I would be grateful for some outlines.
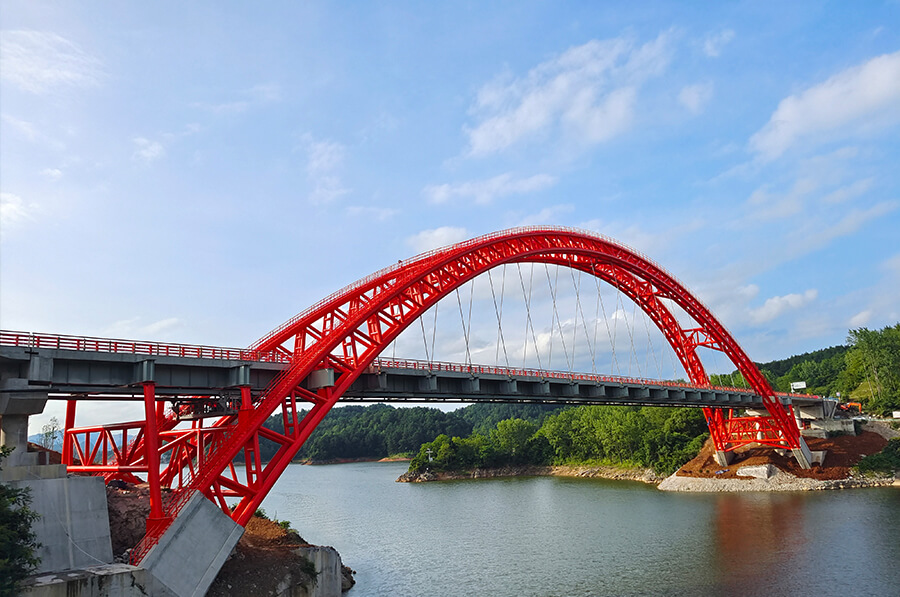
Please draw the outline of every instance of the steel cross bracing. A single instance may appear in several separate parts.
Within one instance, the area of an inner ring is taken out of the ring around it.
[[[720,409],[704,409],[716,449],[724,452],[752,441],[792,449],[796,455],[808,452],[793,417],[746,354],[710,311],[670,274],[644,256],[611,239],[583,231],[562,228],[538,227],[502,231],[429,252],[382,270],[335,293],[275,329],[247,350],[291,361],[259,396],[242,390],[239,409],[206,427],[200,418],[187,430],[175,429],[178,418],[155,410],[152,383],[144,386],[147,420],[132,425],[137,438],[128,456],[118,452],[113,460],[132,458],[117,470],[123,475],[132,474],[128,467],[139,465],[152,473],[161,453],[170,452],[170,460],[157,479],[151,479],[157,498],[145,538],[133,552],[132,560],[139,563],[194,491],[200,491],[240,524],[245,524],[316,426],[374,359],[406,328],[443,297],[480,274],[507,263],[543,263],[574,268],[614,286],[640,307],[663,333],[694,385],[705,386],[709,381],[697,352],[698,346],[725,353],[765,405],[766,417],[734,417]],[[333,371],[334,381],[309,390],[300,383],[319,371]],[[266,464],[259,459],[259,438],[271,439],[280,446],[275,456]],[[676,305],[695,322],[688,329],[681,326],[667,304]],[[280,431],[263,428],[263,423],[280,408],[283,417]],[[161,505],[158,489],[163,485],[173,490]],[[233,467],[233,462],[242,450],[245,467]],[[69,428],[66,435],[73,438],[80,432]],[[91,463],[91,454],[78,454]],[[103,448],[92,448],[94,457]]]

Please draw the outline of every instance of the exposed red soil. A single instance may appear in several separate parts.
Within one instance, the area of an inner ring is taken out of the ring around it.
[[[771,464],[783,471],[798,477],[826,480],[846,479],[850,474],[850,470],[864,456],[880,452],[887,443],[887,439],[876,433],[865,431],[857,436],[840,436],[826,439],[805,438],[811,451],[826,451],[823,465],[815,464],[809,469],[801,469],[791,453],[781,454],[775,449],[762,446],[738,448],[735,452],[734,460],[726,467],[721,466],[714,460],[714,449],[711,440],[707,440],[697,457],[686,464],[677,472],[678,476],[714,478],[745,478],[737,474],[737,469],[745,466]]]
[[[289,579],[292,584],[307,585],[312,579],[303,566],[309,566],[308,560],[292,551],[298,547],[307,543],[295,532],[287,531],[274,521],[255,517],[248,523],[244,534],[208,591],[206,596],[211,597],[242,595],[275,595],[278,584]]]
[[[27,452],[35,452],[39,454],[38,459],[38,465],[56,465],[61,464],[61,453],[32,442],[27,442]]]
[[[289,583],[300,587],[308,585],[311,579],[306,558],[294,552],[298,547],[308,545],[296,531],[285,529],[275,521],[254,517],[249,522],[242,537],[207,593],[211,597],[241,595],[276,595],[278,587]],[[114,554],[122,561],[127,561],[126,550],[132,549],[145,534],[146,517],[149,513],[149,491],[147,485],[134,485],[115,482],[107,491],[111,536]],[[348,588],[355,582],[352,577],[353,571],[344,565],[345,584]]]

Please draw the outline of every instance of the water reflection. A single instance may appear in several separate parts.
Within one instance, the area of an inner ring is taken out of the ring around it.
[[[790,591],[792,587],[783,585],[784,571],[798,566],[807,557],[808,539],[805,516],[807,497],[801,494],[753,493],[716,496],[714,521],[715,562],[719,584],[734,590],[740,589],[746,594],[764,593],[772,595]]]

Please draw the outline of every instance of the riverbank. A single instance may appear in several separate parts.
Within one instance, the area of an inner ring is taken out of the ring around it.
[[[320,460],[309,459],[293,461],[299,464],[316,466],[319,465],[345,464],[371,462],[409,462],[413,458],[402,456],[389,456],[382,458],[361,457],[357,458],[340,458]]]
[[[662,491],[703,492],[789,491],[807,491],[871,487],[900,486],[900,480],[892,476],[864,476],[853,472],[853,468],[862,457],[881,451],[889,439],[900,434],[887,425],[868,423],[858,436],[841,436],[827,439],[809,438],[808,443],[811,450],[824,453],[824,460],[809,469],[802,469],[790,453],[780,450],[758,446],[736,450],[731,465],[723,467],[716,463],[712,441],[706,442],[698,455],[669,477],[659,476],[650,469],[630,468],[610,466],[527,466],[457,471],[405,473],[398,478],[397,482],[420,482],[529,476],[593,477],[610,479],[639,481],[656,485]]]
[[[254,516],[248,523],[240,540],[222,567],[206,595],[212,597],[235,595],[288,595],[322,597],[348,590],[355,582],[353,570],[342,564],[340,554],[331,547],[311,545],[292,529],[286,528],[276,521]],[[107,510],[109,518],[111,542],[116,562],[128,563],[131,548],[143,537],[146,530],[146,519],[149,514],[149,490],[146,485],[135,485],[114,481],[107,486]]]
[[[727,492],[766,492],[811,491],[896,486],[900,487],[900,482],[893,477],[868,477],[851,474],[845,479],[825,480],[799,477],[773,467],[770,477],[753,477],[748,474],[742,475],[739,468],[737,476],[730,478],[707,478],[680,476],[678,472],[666,478],[658,485],[658,489],[665,491],[714,493]],[[748,467],[756,470],[754,474],[759,472],[759,467]]]
[[[510,477],[549,476],[592,478],[638,481],[656,485],[665,478],[656,474],[652,469],[618,467],[612,466],[576,466],[572,465],[562,466],[530,466],[525,466],[484,469],[474,469],[469,471],[417,472],[406,472],[398,478],[397,482],[405,483]]]

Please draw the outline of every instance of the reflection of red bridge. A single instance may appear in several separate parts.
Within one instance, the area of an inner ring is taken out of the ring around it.
[[[32,336],[27,367],[30,386],[13,388],[22,393],[42,382],[48,391],[68,396],[64,456],[71,469],[132,481],[136,473],[146,473],[151,490],[151,512],[144,541],[133,551],[132,560],[139,563],[197,491],[215,503],[238,524],[245,524],[304,442],[339,399],[398,400],[413,398],[474,401],[480,397],[529,402],[686,405],[703,407],[719,457],[740,445],[755,443],[791,449],[802,466],[809,466],[810,455],[795,422],[788,397],[778,397],[750,359],[709,310],[677,280],[647,258],[610,239],[570,229],[526,228],[495,233],[417,256],[370,275],[320,301],[259,340],[247,350],[107,340]],[[556,372],[435,364],[403,366],[375,359],[398,335],[439,300],[473,278],[505,263],[540,263],[562,266],[596,277],[632,300],[661,331],[687,374],[690,384]],[[145,420],[86,429],[74,428],[76,405],[96,394],[112,397],[133,394],[137,386],[145,405]],[[723,353],[745,378],[751,390],[711,387],[697,351],[701,348]],[[109,378],[97,377],[83,358],[64,359],[67,351],[113,353],[118,359],[100,359]],[[259,461],[259,440],[271,440],[280,447],[269,463]],[[185,363],[188,358],[205,362],[204,382],[196,382],[198,371]],[[264,421],[280,411],[281,427],[276,431],[263,426]],[[179,415],[162,407],[179,396]],[[4,347],[19,341],[12,332],[3,336]],[[756,407],[756,416],[738,416],[736,411]],[[204,415],[219,415],[211,425],[205,425]],[[160,468],[160,455],[168,452],[168,464]],[[234,461],[242,453],[244,467],[234,467]],[[172,489],[163,501],[162,488]],[[189,429],[181,419],[192,419]]]

